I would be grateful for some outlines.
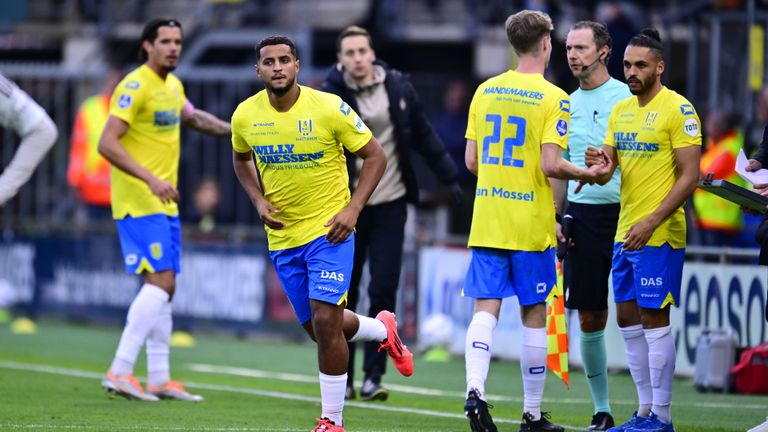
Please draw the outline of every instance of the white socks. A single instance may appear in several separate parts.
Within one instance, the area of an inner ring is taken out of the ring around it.
[[[465,349],[465,361],[466,373],[467,393],[473,388],[479,390],[481,399],[485,399],[485,383],[488,373],[491,356],[491,349],[493,338],[493,331],[497,323],[497,318],[488,312],[476,312],[468,327],[466,336]]]
[[[140,350],[150,331],[156,323],[161,310],[169,301],[169,294],[160,287],[145,283],[133,301],[128,311],[126,322],[110,371],[116,376],[133,375],[133,366]]]
[[[651,378],[649,368],[649,347],[645,337],[641,324],[625,327],[619,329],[625,342],[625,347],[627,362],[629,368],[637,389],[638,399],[638,416],[646,418],[650,415],[651,406],[653,399],[653,394],[651,384]]]
[[[379,320],[358,314],[356,314],[360,323],[357,331],[347,342],[366,341],[378,341],[380,342],[387,338],[387,329],[383,322]]]
[[[520,355],[520,364],[522,373],[524,392],[524,402],[523,411],[529,413],[533,416],[533,420],[539,420],[541,417],[541,405],[546,379],[547,337],[546,332],[546,328],[530,328],[522,326],[522,345]]]
[[[321,417],[327,418],[334,422],[337,426],[342,426],[343,419],[342,414],[345,400],[344,398],[346,389],[347,377],[347,373],[338,376],[326,375],[320,371],[319,376],[321,395],[322,414]]]
[[[148,383],[153,386],[160,386],[170,381],[170,374],[169,355],[170,349],[169,345],[172,332],[172,324],[171,303],[167,301],[162,308],[155,324],[148,336],[146,344],[148,379]]]
[[[674,339],[671,333],[671,326],[661,327],[662,328],[648,329],[644,329],[645,339],[648,345],[648,350],[649,366],[653,400],[652,410],[662,422],[667,423],[671,422],[670,408],[672,396],[672,384],[675,367],[676,351],[674,343]]]

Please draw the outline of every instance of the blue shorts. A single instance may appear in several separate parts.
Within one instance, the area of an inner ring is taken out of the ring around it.
[[[305,245],[282,250],[271,251],[270,256],[278,277],[299,321],[303,325],[311,320],[310,300],[316,300],[338,305],[346,304],[352,271],[354,254],[354,232],[344,241],[335,245],[328,242],[324,236],[320,237]]]
[[[520,305],[527,306],[539,303],[543,303],[556,283],[556,265],[555,248],[550,248],[541,252],[518,251],[479,247],[473,247],[472,252],[472,258],[465,282],[464,295],[468,297],[484,299],[489,298],[500,299],[517,295]]]
[[[669,304],[679,305],[685,249],[675,249],[666,243],[659,247],[647,246],[635,251],[622,251],[623,243],[615,242],[612,261],[612,267],[614,298],[617,303],[636,300],[638,306],[649,309],[660,309],[665,307]]]
[[[131,274],[156,273],[167,270],[172,270],[176,273],[180,273],[181,237],[180,221],[178,216],[170,216],[163,214],[154,214],[135,218],[130,216],[116,220],[119,237],[124,258],[126,272]]]

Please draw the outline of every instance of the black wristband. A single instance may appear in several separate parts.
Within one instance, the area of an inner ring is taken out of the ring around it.
[[[562,216],[560,214],[556,213],[555,216],[556,223],[562,224]]]

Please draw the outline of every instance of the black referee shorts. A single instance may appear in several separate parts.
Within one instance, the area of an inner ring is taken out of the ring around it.
[[[612,253],[620,208],[620,204],[606,204],[602,205],[573,203],[569,202],[567,214],[573,217],[570,234],[575,246],[569,250],[564,263],[564,283],[566,291],[566,307],[570,309],[587,310],[607,310],[608,285],[612,264]]]

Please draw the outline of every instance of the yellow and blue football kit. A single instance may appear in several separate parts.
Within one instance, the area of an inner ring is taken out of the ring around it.
[[[283,286],[301,323],[310,320],[309,298],[340,305],[345,302],[351,276],[354,247],[353,235],[340,244],[332,245],[325,238],[330,228],[324,225],[348,205],[350,198],[349,185],[344,148],[352,152],[358,151],[371,140],[372,134],[357,114],[337,96],[299,85],[300,93],[294,105],[287,112],[279,112],[270,104],[267,91],[262,91],[239,104],[232,118],[232,144],[235,151],[240,153],[253,152],[260,177],[262,190],[266,199],[280,211],[274,216],[286,225],[279,230],[266,227],[271,257]]]
[[[110,114],[126,122],[130,126],[119,142],[135,161],[161,179],[175,186],[177,182],[180,151],[180,117],[186,98],[183,86],[178,78],[169,73],[164,80],[145,64],[130,73],[118,84],[111,99]],[[179,272],[181,242],[179,231],[178,208],[175,202],[164,203],[154,194],[145,182],[121,170],[113,165],[111,169],[111,197],[113,217],[117,220],[118,230],[125,260],[126,271],[130,273],[157,272],[170,269]]]
[[[682,148],[701,145],[700,121],[693,106],[684,97],[664,87],[645,107],[640,107],[636,96],[619,102],[614,108],[609,119],[605,142],[616,149],[622,174],[621,193],[621,208],[615,240],[613,263],[613,275],[614,297],[617,302],[636,300],[641,307],[652,308],[662,308],[669,304],[678,305],[686,239],[686,222],[682,205],[657,227],[644,248],[637,251],[622,251],[624,237],[631,227],[643,220],[659,207],[678,179],[677,166],[674,150]]]
[[[464,290],[465,295],[476,298],[502,298],[517,294],[521,304],[526,305],[543,302],[555,283],[555,215],[553,195],[548,179],[541,170],[542,144],[555,144],[565,151],[567,144],[570,103],[566,93],[539,74],[523,74],[512,70],[481,83],[474,95],[470,107],[466,138],[477,142],[478,179],[469,242],[474,251]]]

